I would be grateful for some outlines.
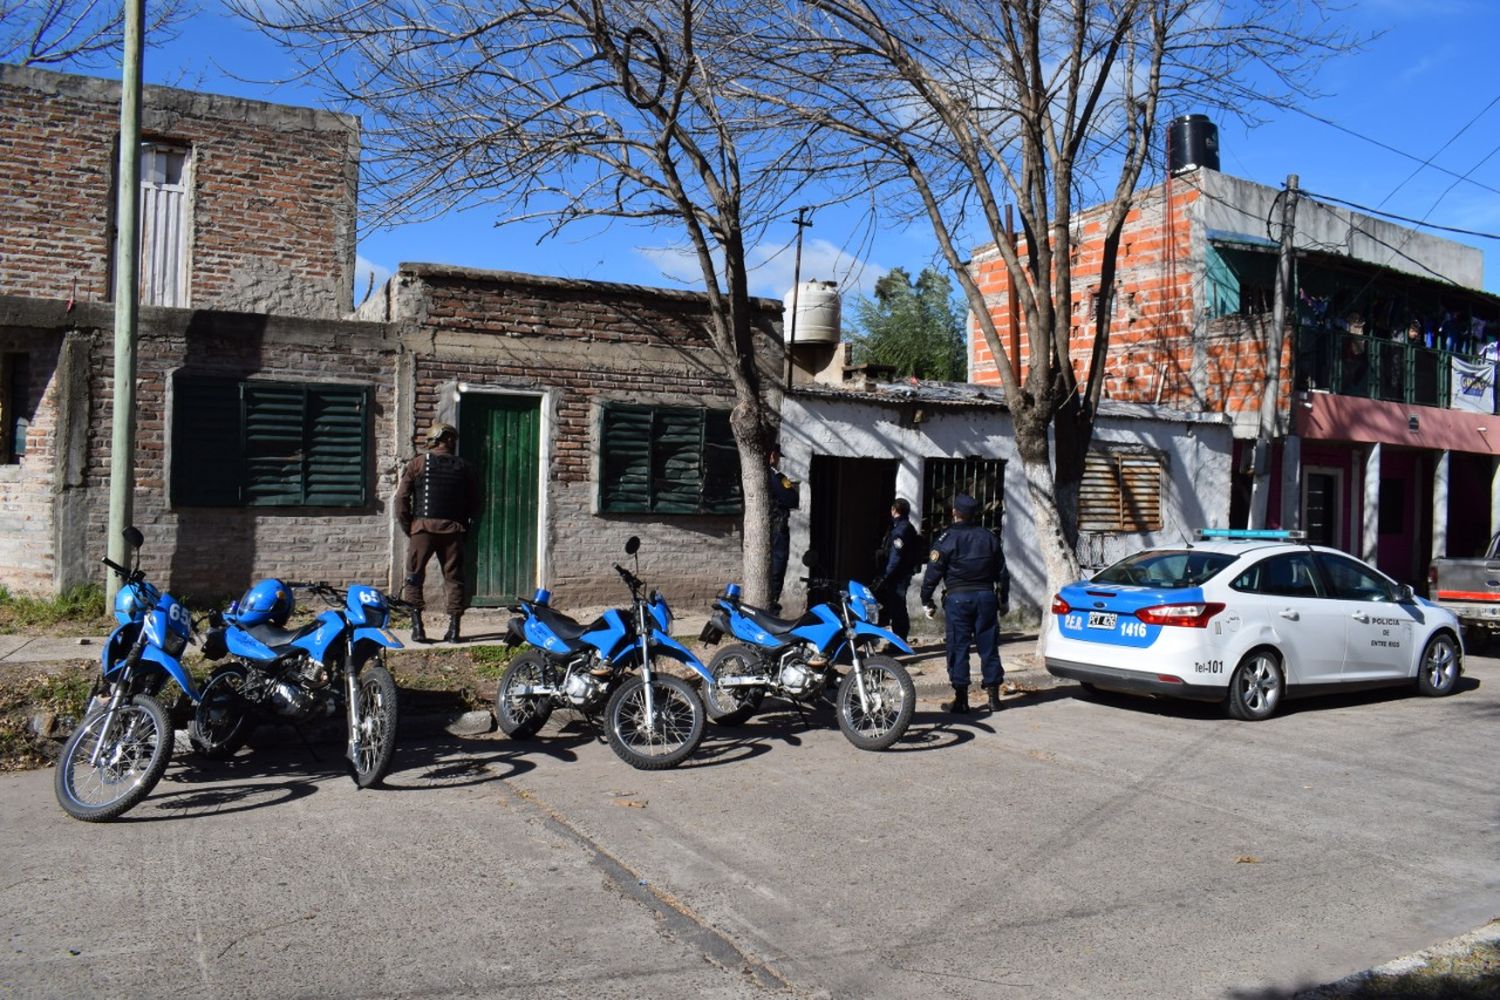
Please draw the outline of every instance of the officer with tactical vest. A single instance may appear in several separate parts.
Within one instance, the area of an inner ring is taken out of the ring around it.
[[[412,622],[412,641],[420,643],[428,642],[421,615],[426,564],[435,554],[443,573],[449,624],[443,642],[460,642],[460,620],[466,604],[463,558],[467,529],[482,510],[478,480],[470,465],[454,453],[458,437],[455,427],[445,423],[435,423],[427,433],[428,451],[411,459],[404,468],[395,498],[396,515],[402,530],[409,538],[403,599],[416,607]]]

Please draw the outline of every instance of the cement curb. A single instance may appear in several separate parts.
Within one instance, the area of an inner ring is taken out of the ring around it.
[[[1293,1000],[1341,1000],[1348,997],[1364,995],[1369,988],[1380,988],[1385,980],[1392,980],[1426,968],[1436,960],[1463,955],[1487,945],[1500,947],[1500,918],[1495,918],[1483,926],[1460,936],[1370,969],[1355,973],[1334,982],[1298,992],[1294,995]],[[1419,993],[1424,996],[1437,994]]]

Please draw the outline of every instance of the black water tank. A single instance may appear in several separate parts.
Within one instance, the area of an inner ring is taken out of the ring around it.
[[[1205,114],[1191,114],[1174,119],[1169,125],[1168,148],[1168,171],[1174,176],[1186,171],[1202,167],[1218,170],[1220,165],[1218,135],[1217,128]]]

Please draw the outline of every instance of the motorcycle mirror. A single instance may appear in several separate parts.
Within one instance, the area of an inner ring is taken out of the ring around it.
[[[817,567],[819,560],[817,553],[813,550],[807,550],[802,558],[803,565],[810,568]]]
[[[129,526],[122,531],[122,536],[130,547],[138,549],[143,545],[143,534],[136,526]]]
[[[640,547],[640,540],[638,536],[631,536],[627,541],[625,547],[625,551],[627,555],[635,555],[638,551]]]

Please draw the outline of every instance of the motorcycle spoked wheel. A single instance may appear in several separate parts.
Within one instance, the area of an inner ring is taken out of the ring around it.
[[[701,742],[705,726],[705,712],[702,702],[689,684],[680,678],[666,674],[655,674],[651,684],[654,718],[646,719],[645,682],[641,676],[632,676],[614,691],[605,708],[605,728],[608,741],[617,756],[633,767],[644,770],[661,770],[676,766],[689,756]]]
[[[881,653],[863,658],[864,683],[869,705],[868,710],[861,701],[856,672],[851,668],[838,687],[835,706],[839,726],[848,740],[861,750],[884,750],[903,736],[913,715],[916,700],[914,686],[906,669],[893,659]]]
[[[495,715],[499,729],[512,739],[527,739],[535,735],[549,719],[555,703],[551,695],[515,694],[517,688],[540,685],[545,682],[545,658],[538,651],[529,651],[516,656],[502,674],[497,686]]]
[[[76,819],[97,822],[115,819],[143,800],[160,780],[168,765],[175,738],[164,708],[150,695],[138,694],[123,702],[112,720],[106,711],[90,712],[67,739],[56,765],[54,787],[56,797],[63,810]],[[104,744],[97,766],[89,761],[102,740]]]
[[[754,650],[743,644],[732,644],[719,651],[710,662],[708,668],[716,683],[705,687],[703,697],[709,720],[716,725],[728,727],[740,725],[758,710],[767,692],[767,687],[719,687],[720,678],[764,675],[760,657]]]
[[[352,775],[357,786],[362,789],[377,786],[390,770],[394,755],[397,721],[397,689],[392,675],[379,659],[371,659],[360,668],[356,686],[360,723],[359,748],[354,760],[350,761]]]
[[[246,665],[231,662],[214,670],[207,681],[189,727],[190,742],[196,752],[210,759],[222,759],[230,757],[245,743],[254,727],[253,707],[242,693],[249,674]]]

